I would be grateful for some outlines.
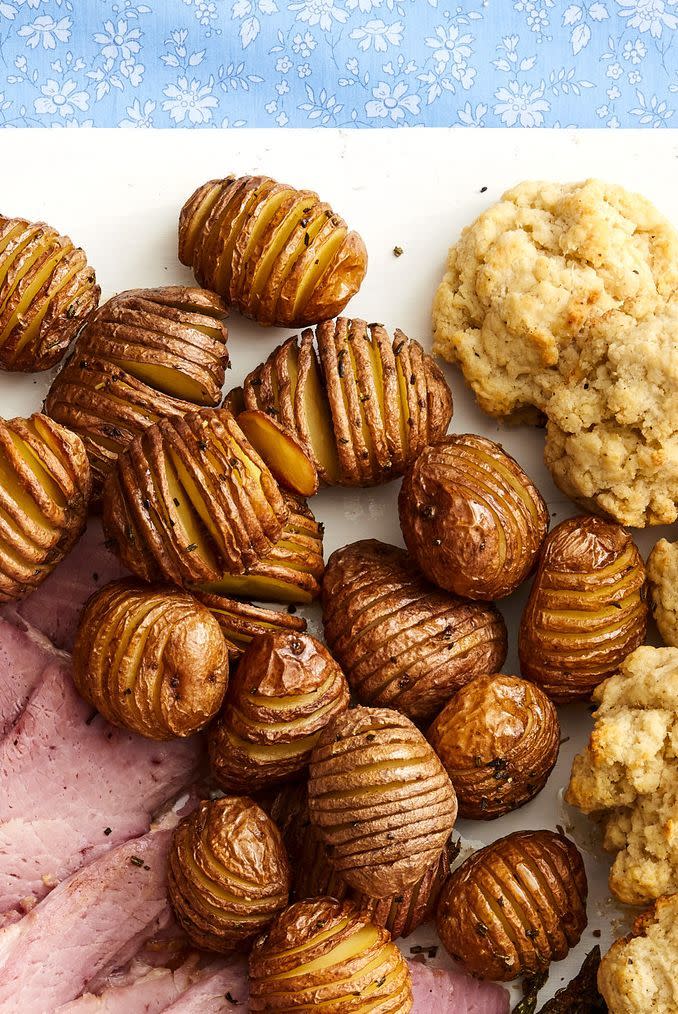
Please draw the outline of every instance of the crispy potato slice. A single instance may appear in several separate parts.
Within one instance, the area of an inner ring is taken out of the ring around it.
[[[255,637],[267,633],[304,632],[307,626],[306,620],[302,617],[284,610],[276,610],[233,598],[195,591],[195,595],[212,613],[219,623],[232,658],[238,658]]]
[[[294,435],[266,413],[259,410],[248,410],[238,415],[238,424],[250,442],[270,468],[273,475],[283,487],[300,496],[307,497],[314,495],[318,488],[318,475],[316,467]]]

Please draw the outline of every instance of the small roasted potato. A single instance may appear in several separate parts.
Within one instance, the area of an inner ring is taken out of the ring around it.
[[[586,902],[588,887],[582,858],[575,845],[562,835],[547,830],[515,832],[474,853],[450,876],[442,891],[438,904],[436,922],[441,941],[453,959],[460,962],[468,972],[480,978],[507,981],[524,974],[534,974],[546,970],[552,961],[562,959],[579,940],[587,923]]]
[[[160,740],[189,736],[203,728],[216,714],[221,706],[227,686],[229,666],[228,650],[219,625],[208,609],[189,594],[171,586],[150,586],[131,579],[109,583],[90,598],[81,614],[73,652],[73,679],[80,695],[114,725],[121,726],[148,738]]]
[[[411,979],[406,960],[392,941],[388,931],[375,925],[349,902],[328,898],[297,902],[276,918],[267,933],[255,942],[249,961],[249,1011],[288,1012],[318,1007],[328,1014],[380,1012],[384,1014],[408,1014],[412,1009]]]
[[[362,704],[392,707],[416,721],[430,721],[460,687],[480,674],[499,671],[507,654],[507,635],[503,618],[491,604],[466,602],[428,584],[402,549],[373,540],[363,540],[341,548],[330,556],[323,581],[323,625],[328,645],[344,669],[352,689]]]
[[[408,465],[429,442],[439,439],[446,431],[452,416],[452,397],[441,371],[419,344],[396,330],[393,341],[382,325],[340,318],[323,324],[285,341],[245,379],[241,395],[247,410],[260,410],[270,415],[299,440],[325,485],[368,486],[383,483],[402,475]]]
[[[304,502],[288,494],[282,495],[289,514],[280,538],[268,552],[257,561],[249,565],[243,574],[224,573],[216,580],[202,583],[198,586],[200,590],[217,594],[284,603],[308,604],[320,596],[324,570],[323,547],[323,528]]]
[[[213,801],[205,801],[178,825],[174,834],[168,862],[168,894],[178,922],[195,947],[225,953],[245,945],[266,928],[276,914],[287,907],[290,886],[290,867],[280,833],[271,819],[250,798],[229,796]]]
[[[645,570],[642,558],[629,532],[620,525],[592,516],[580,516],[563,521],[549,533],[543,545],[533,586],[521,620],[519,636],[519,654],[522,675],[542,687],[553,700],[560,703],[589,697],[596,686],[617,671],[623,660],[645,641],[649,610],[645,601]]]
[[[267,555],[281,536],[289,511],[279,487],[228,411],[206,409],[183,416],[162,419],[133,440],[119,458],[103,489],[103,527],[114,551],[132,572],[146,581],[163,579],[184,586],[201,586],[210,591],[225,573],[241,573]]]
[[[226,302],[262,325],[297,327],[326,320],[341,312],[361,285],[367,268],[367,252],[360,236],[347,228],[346,222],[312,191],[299,190],[264,176],[229,177],[205,183],[195,191],[182,208],[179,221],[179,260],[192,269],[198,281],[222,295]]]
[[[323,731],[312,753],[308,786],[308,802],[311,819],[325,845],[329,861],[350,886],[375,898],[386,897],[416,883],[439,857],[451,833],[457,813],[456,795],[444,768],[424,737],[407,717],[388,709],[358,707],[339,715]]]
[[[91,474],[84,447],[80,438],[44,415],[37,413],[26,419],[0,420],[0,603],[20,599],[35,589],[71,549],[84,530],[91,487]]]
[[[209,609],[219,624],[232,661],[239,659],[253,639],[260,635],[275,633],[303,633],[307,627],[306,620],[301,616],[256,605],[252,603],[199,591],[192,593]]]
[[[542,790],[557,760],[560,740],[560,725],[555,707],[542,691],[532,683],[511,675],[493,674],[477,677],[460,689],[435,720],[428,731],[428,739],[444,766],[455,788],[461,817],[476,819],[494,819],[523,805]]]
[[[322,731],[333,718],[349,706],[349,689],[343,673],[323,644],[308,634],[286,633],[264,634],[254,638],[242,657],[233,676],[223,711],[209,731],[209,753],[212,772],[219,786],[227,792],[252,791],[299,776],[308,766],[311,753]]]
[[[255,409],[242,411],[237,417],[238,423],[250,442],[270,468],[272,473],[282,487],[300,496],[306,497],[314,495],[318,488],[318,473],[315,465],[295,435],[267,413]]]
[[[426,577],[440,587],[471,600],[491,600],[507,596],[523,582],[533,569],[539,549],[548,530],[549,514],[542,496],[518,463],[492,440],[471,434],[451,435],[424,449],[407,471],[399,495],[400,524],[407,548]]]
[[[8,218],[0,215],[0,367],[5,370],[35,372],[49,369],[60,360],[88,313],[97,306],[100,294],[95,275],[83,250],[75,247],[71,240],[44,223],[33,223],[21,218]]]

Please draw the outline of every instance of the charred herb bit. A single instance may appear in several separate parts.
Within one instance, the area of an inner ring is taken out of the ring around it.
[[[488,927],[484,923],[480,922],[476,924],[475,929],[479,936],[483,937],[487,936],[488,932]]]
[[[397,258],[401,256],[402,256],[403,252],[404,252],[402,247],[398,245],[396,245],[393,249],[393,255]]]
[[[240,1001],[233,997],[229,990],[225,995],[225,999],[230,1003],[235,1006],[240,1005]]]
[[[143,867],[144,863],[142,859],[137,856],[133,856],[129,858],[131,864],[137,867]]]
[[[197,544],[196,543],[192,543],[187,546],[186,551],[190,553],[190,552],[194,552],[197,548]]]
[[[600,995],[597,988],[597,974],[601,958],[600,946],[596,946],[587,955],[579,972],[569,984],[557,991],[554,997],[550,1000],[540,1009],[539,1014],[605,1014],[608,1009],[606,1003]]]
[[[173,497],[173,502],[176,507],[180,507],[180,503],[177,497]]]
[[[110,827],[106,827],[103,832],[105,836],[109,836],[112,832],[112,830]]]
[[[535,1014],[538,998],[538,994],[547,980],[547,974],[544,972],[525,978],[522,985],[524,996],[514,1009],[512,1014]]]
[[[341,379],[345,376],[345,361],[346,351],[347,350],[343,349],[338,352],[337,358],[338,362],[338,374]]]
[[[287,613],[290,614],[294,614],[297,612],[297,608],[295,604],[291,604],[287,606]]]
[[[486,186],[482,186],[480,189],[480,193],[485,193],[488,189],[488,187]]]
[[[393,349],[394,356],[399,356],[404,348],[406,343],[405,339],[401,340]]]

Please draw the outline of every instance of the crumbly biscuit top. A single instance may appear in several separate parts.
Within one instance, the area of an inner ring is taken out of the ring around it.
[[[647,571],[652,609],[659,631],[666,644],[678,648],[678,543],[671,543],[662,538],[655,545],[647,561]]]

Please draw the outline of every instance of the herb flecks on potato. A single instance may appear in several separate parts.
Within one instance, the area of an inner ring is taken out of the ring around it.
[[[0,602],[20,599],[36,588],[71,549],[84,529],[91,486],[90,470],[83,444],[77,436],[44,415],[36,414],[26,419],[0,420]]]
[[[503,618],[491,604],[463,601],[428,584],[402,549],[373,540],[363,540],[338,549],[329,559],[323,581],[323,621],[326,640],[345,671],[352,688],[361,703],[395,708],[418,722],[432,719],[460,687],[480,674],[499,671],[506,658],[507,638]]]
[[[565,520],[549,533],[542,547],[536,576],[520,623],[519,648],[521,671],[525,677],[538,684],[556,703],[589,697],[595,687],[618,670],[621,664],[645,639],[649,610],[645,601],[645,570],[642,558],[629,532],[613,522],[590,516],[583,516]]]
[[[505,597],[517,588],[531,572],[548,528],[549,514],[542,496],[518,463],[493,441],[473,434],[461,434],[448,437],[425,448],[406,472],[399,496],[400,523],[406,546],[425,576],[439,586],[461,596],[476,600],[489,600]]]
[[[182,208],[179,221],[179,260],[192,269],[198,281],[222,295],[226,302],[261,324],[297,327],[326,320],[340,313],[362,283],[367,265],[367,252],[360,236],[312,191],[296,189],[264,176],[229,177],[210,181],[198,188]]]
[[[442,373],[417,342],[396,331],[393,341],[383,326],[340,317],[287,340],[244,380],[241,398],[248,410],[259,410],[271,415],[300,441],[325,485],[368,486],[383,483],[402,475],[408,465],[429,442],[439,439],[446,431],[452,415],[452,397]]]
[[[586,910],[587,884],[583,861],[576,847],[565,836],[546,830],[515,832],[476,852],[452,873],[442,891],[437,910],[437,926],[440,937],[448,952],[472,974],[482,978],[507,981],[524,974],[533,974],[546,969],[552,961],[562,959],[579,940],[587,922]]]
[[[122,580],[106,585],[89,600],[81,616],[73,653],[73,678],[79,693],[110,722],[136,732],[148,738],[162,740],[192,735],[207,724],[220,708],[228,681],[228,650],[218,623],[208,609],[187,593],[170,586],[149,586],[133,580]]]
[[[376,926],[349,902],[339,902],[331,897],[297,902],[276,918],[268,932],[255,942],[249,961],[250,1010],[260,1012],[307,1010],[319,1005],[328,1014],[364,1013],[376,1011],[392,1014],[408,1014],[412,1009],[411,981],[407,963],[385,929]]]
[[[59,361],[81,325],[84,318],[98,303],[100,289],[83,250],[75,247],[71,240],[44,223],[32,223],[22,218],[7,218],[0,215],[0,369],[33,372],[49,369]]]

